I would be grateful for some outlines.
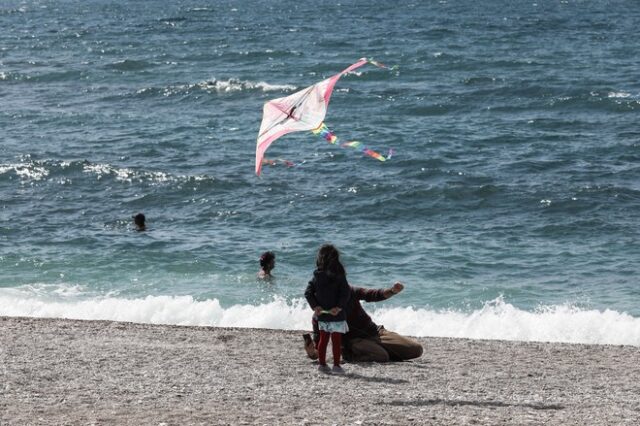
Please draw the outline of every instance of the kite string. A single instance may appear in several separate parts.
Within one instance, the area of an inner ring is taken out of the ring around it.
[[[390,67],[383,63],[376,61],[372,58],[365,58],[369,64],[376,66],[380,68],[387,69],[391,71],[395,71],[399,69],[399,65],[394,65]]]
[[[296,167],[306,163],[306,160],[297,163],[289,160],[280,158],[272,159],[263,158],[262,163],[262,165],[272,166],[283,165],[287,167]]]

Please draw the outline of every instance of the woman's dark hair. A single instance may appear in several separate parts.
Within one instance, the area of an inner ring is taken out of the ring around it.
[[[260,257],[260,266],[263,268],[272,265],[275,260],[275,255],[272,251],[268,251],[263,253]]]
[[[325,272],[331,275],[338,276],[346,276],[346,272],[339,258],[339,252],[332,244],[326,244],[321,246],[317,254],[316,263],[317,269]]]

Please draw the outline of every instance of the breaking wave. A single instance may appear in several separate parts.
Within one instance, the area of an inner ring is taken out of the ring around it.
[[[500,298],[486,303],[481,309],[468,312],[452,310],[433,310],[428,308],[396,307],[368,309],[375,322],[402,334],[424,337],[440,337],[574,343],[587,344],[607,344],[640,346],[640,319],[627,314],[611,310],[588,310],[565,305],[541,307],[534,311],[521,310]],[[15,289],[0,289],[0,316],[15,316],[124,321],[128,322],[193,326],[208,326],[307,330],[310,326],[310,310],[303,299],[289,301],[279,297],[257,304],[238,304],[225,307],[217,299],[197,300],[190,296],[151,296],[135,299],[108,297],[86,300],[78,299],[78,289],[60,290],[48,294]]]

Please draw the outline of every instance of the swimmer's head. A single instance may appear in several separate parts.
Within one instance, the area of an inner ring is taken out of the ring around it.
[[[261,269],[265,271],[265,272],[269,272],[271,270],[275,267],[275,255],[272,251],[268,251],[263,253],[260,257],[260,263]]]
[[[137,228],[137,230],[144,230],[146,225],[145,226],[145,221],[146,219],[144,214],[143,213],[139,213],[134,216],[133,215],[134,222]]]

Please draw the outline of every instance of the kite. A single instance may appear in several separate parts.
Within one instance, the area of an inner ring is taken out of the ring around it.
[[[286,97],[275,99],[265,103],[263,110],[263,117],[257,140],[255,162],[255,172],[259,177],[263,164],[273,164],[268,160],[264,160],[264,155],[267,149],[275,140],[288,133],[299,131],[310,131],[333,144],[337,144],[339,140],[327,127],[323,122],[334,87],[338,80],[344,75],[368,63],[382,68],[393,69],[381,63],[366,58],[362,58],[341,72]],[[340,146],[358,149],[365,154],[381,161],[391,158],[392,150],[386,157],[370,149],[358,141],[349,141]]]

